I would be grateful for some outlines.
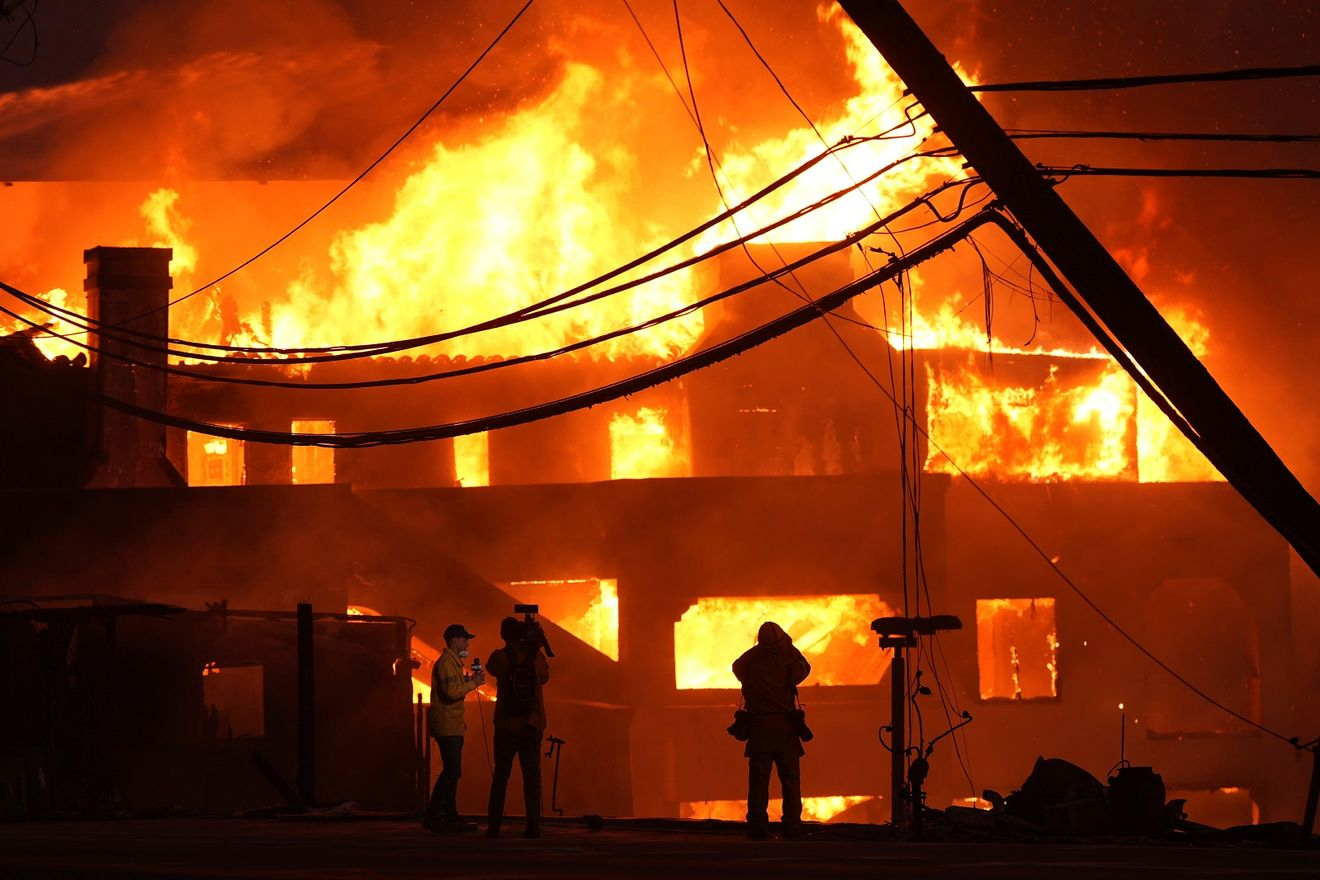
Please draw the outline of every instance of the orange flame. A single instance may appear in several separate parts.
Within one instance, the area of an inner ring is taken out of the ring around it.
[[[760,624],[770,620],[778,622],[812,665],[812,673],[803,685],[877,685],[888,666],[891,652],[878,649],[869,622],[893,611],[874,595],[847,595],[701,598],[686,610],[675,625],[675,673],[677,689],[739,688],[730,666],[743,650],[753,644]]]
[[[741,821],[746,818],[747,804],[745,800],[707,800],[681,803],[679,817],[685,819],[714,819],[728,821]],[[869,795],[855,796],[822,796],[802,798],[802,817],[804,821],[829,822],[849,808],[877,799]],[[775,822],[782,820],[782,803],[773,798],[767,806],[768,821]]]
[[[1057,637],[1055,618],[1055,599],[1047,597],[1014,599],[978,599],[976,604],[978,664],[980,668],[980,695],[982,699],[1003,698],[1020,699],[1049,698],[1058,696]]]
[[[611,578],[572,578],[559,580],[515,581],[508,584],[506,590],[519,601],[539,605],[542,616],[615,661],[619,660],[618,625],[619,600],[617,581]]]
[[[815,130],[805,124],[778,138],[764,140],[746,148],[725,150],[720,168],[730,203],[736,203],[791,169],[818,155],[826,144],[833,145],[845,138],[874,134],[903,119],[901,108],[906,87],[861,30],[833,2],[818,6],[818,19],[838,29],[857,90],[832,114],[817,122]],[[838,240],[927,189],[935,180],[957,176],[963,172],[957,159],[933,158],[904,163],[866,186],[809,215],[785,225],[767,237],[778,242],[817,242]],[[914,123],[911,135],[890,140],[872,140],[855,145],[822,162],[748,212],[761,225],[812,204],[827,194],[847,189],[868,175],[908,154],[934,130],[929,118]],[[743,233],[752,225],[740,220]]]
[[[611,479],[637,479],[690,476],[691,471],[690,453],[685,444],[677,443],[668,424],[669,411],[662,407],[641,407],[635,414],[617,413],[610,422],[611,452]]]

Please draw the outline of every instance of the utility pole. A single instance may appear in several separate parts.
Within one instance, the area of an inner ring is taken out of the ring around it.
[[[891,754],[891,822],[898,829],[911,822],[914,833],[919,839],[923,823],[923,802],[922,785],[929,768],[927,760],[934,743],[909,744],[906,740],[906,705],[910,697],[905,650],[918,648],[920,636],[931,637],[941,631],[962,629],[961,619],[951,615],[936,615],[924,617],[889,617],[872,620],[871,629],[879,635],[879,647],[894,650],[891,666],[891,703],[890,740],[887,746]],[[915,753],[916,759],[912,762],[907,761],[909,753]],[[970,715],[964,712],[964,717],[970,722]]]
[[[939,126],[1078,294],[1082,306],[1091,311],[1180,413],[1201,440],[1207,455],[1231,485],[1287,540],[1312,570],[1320,574],[1320,507],[1099,241],[1031,164],[956,75],[952,68],[897,0],[839,0],[843,8],[877,48]]]

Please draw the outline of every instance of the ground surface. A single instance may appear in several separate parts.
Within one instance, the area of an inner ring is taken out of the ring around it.
[[[536,877],[615,878],[667,877],[695,878],[790,877],[799,880],[848,876],[944,878],[1125,878],[1320,878],[1320,852],[1239,847],[1000,843],[915,843],[878,840],[872,832],[829,829],[807,840],[748,842],[735,824],[716,829],[696,823],[630,824],[593,831],[576,822],[548,826],[541,840],[523,840],[517,823],[506,827],[507,837],[493,841],[480,834],[434,836],[405,821],[310,821],[221,819],[163,819],[155,820],[18,823],[0,824],[0,878],[296,878],[513,878]]]

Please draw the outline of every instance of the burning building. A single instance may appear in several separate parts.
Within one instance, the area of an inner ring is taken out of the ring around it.
[[[260,354],[208,362],[197,345],[167,356],[100,333],[89,365],[44,363],[68,342],[37,336],[12,357],[14,407],[56,400],[45,436],[60,438],[61,480],[16,472],[10,480],[4,577],[29,599],[87,591],[187,608],[170,639],[216,624],[205,605],[287,610],[304,601],[320,610],[416,621],[409,646],[369,651],[370,681],[344,680],[407,716],[409,694],[423,698],[444,625],[463,620],[484,654],[513,602],[538,602],[557,655],[547,696],[551,732],[565,740],[557,805],[576,814],[738,818],[745,782],[738,745],[723,732],[738,695],[728,667],[767,618],[781,622],[814,665],[801,694],[816,732],[803,772],[810,816],[879,820],[889,815],[888,758],[875,734],[888,720],[889,660],[868,627],[877,616],[955,613],[965,627],[929,643],[912,660],[932,689],[914,722],[929,740],[965,708],[976,721],[936,751],[928,801],[939,806],[1017,784],[1038,754],[1062,754],[1099,774],[1122,758],[1153,766],[1198,809],[1237,819],[1291,816],[1298,800],[1294,760],[1260,749],[1258,732],[1186,695],[1130,648],[1051,567],[1057,564],[1093,601],[1252,721],[1286,728],[1293,715],[1288,547],[1168,426],[1121,370],[1086,344],[1012,345],[959,311],[969,304],[933,291],[949,280],[934,271],[711,368],[593,408],[509,428],[420,443],[359,449],[267,444],[155,424],[86,404],[89,390],[204,424],[326,435],[480,419],[609,384],[753,327],[862,276],[890,240],[828,254],[770,282],[758,280],[962,171],[954,159],[933,156],[885,182],[703,261],[694,260],[749,230],[721,227],[673,253],[695,264],[638,286],[629,298],[380,356],[270,366]],[[234,241],[182,216],[180,202],[214,199],[235,217],[279,213],[317,182],[190,184],[153,190],[142,204],[153,248],[88,250],[85,313],[117,328],[256,349],[365,344],[483,323],[603,272],[666,239],[628,211],[638,134],[627,104],[664,86],[652,76],[618,80],[582,62],[482,135],[431,143],[402,179],[364,187],[372,220],[319,235],[324,259],[310,266],[285,262],[258,275],[212,286],[171,310],[167,301],[202,282],[196,250]],[[902,94],[902,84],[827,10],[821,18],[841,35],[858,92],[825,128],[828,141],[860,131]],[[800,127],[715,162],[731,201],[759,190],[766,176],[820,152]],[[756,210],[753,228],[789,215],[912,149],[875,140],[863,162],[827,164]],[[355,743],[343,728],[321,746],[324,760],[388,767],[393,786],[373,799],[397,807],[415,793],[396,753],[407,746],[391,721],[391,737]],[[182,698],[201,705],[234,668],[270,670],[281,661],[251,651],[237,660],[185,652]],[[281,692],[271,688],[225,722],[253,749],[276,737]],[[539,355],[674,311],[675,318],[573,354]],[[483,762],[470,759],[461,807],[481,810]],[[982,485],[1053,560],[1047,565],[979,492]],[[489,730],[489,702],[469,703],[469,732]],[[103,182],[105,202],[140,197],[140,187]],[[364,717],[330,702],[320,708],[342,726]],[[747,289],[696,310],[692,303],[746,283]],[[289,752],[270,747],[278,772],[291,774]],[[247,787],[224,803],[256,799]],[[398,671],[415,663],[409,690]],[[83,309],[76,295],[49,299]]]

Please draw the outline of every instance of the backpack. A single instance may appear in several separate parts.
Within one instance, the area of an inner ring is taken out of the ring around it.
[[[537,694],[539,682],[535,664],[536,654],[532,653],[525,662],[518,663],[514,652],[506,650],[511,663],[506,692],[499,697],[510,715],[523,716],[531,715],[537,708]]]

